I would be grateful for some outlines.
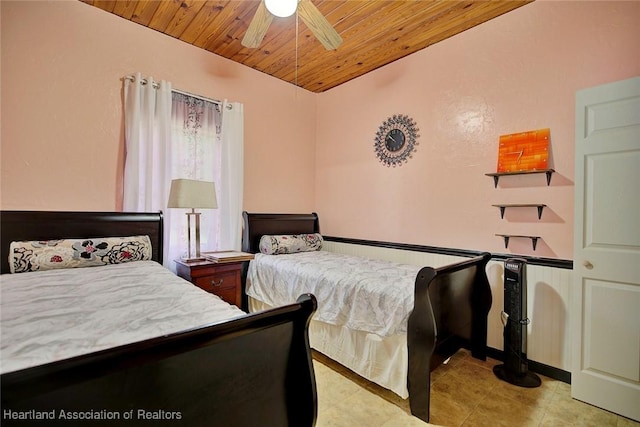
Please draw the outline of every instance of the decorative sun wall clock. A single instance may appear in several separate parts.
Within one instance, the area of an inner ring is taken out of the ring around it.
[[[374,150],[380,162],[388,166],[400,166],[410,158],[412,158],[418,144],[417,139],[419,137],[418,128],[415,121],[406,115],[400,114],[396,114],[384,121],[378,130],[375,136]]]

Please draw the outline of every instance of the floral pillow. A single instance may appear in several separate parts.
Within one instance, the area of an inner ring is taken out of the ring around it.
[[[151,259],[152,251],[151,242],[148,236],[134,236],[130,237],[117,237],[36,241],[17,241],[11,242],[9,259],[10,273],[17,273],[57,269],[96,266]]]
[[[312,234],[282,235],[265,235],[261,237],[259,244],[260,252],[264,254],[274,255],[281,254],[288,254],[301,252],[316,251],[322,249],[323,237],[318,233],[314,233]]]

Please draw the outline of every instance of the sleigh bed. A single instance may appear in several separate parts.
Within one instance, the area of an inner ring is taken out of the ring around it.
[[[492,299],[485,268],[491,254],[485,253],[473,258],[439,268],[412,266],[331,253],[321,250],[316,251],[315,239],[321,239],[317,214],[261,214],[244,212],[243,251],[257,254],[248,267],[246,283],[250,311],[263,309],[292,298],[292,292],[307,288],[318,299],[318,308],[310,324],[309,331],[311,347],[371,381],[391,390],[403,398],[408,398],[412,414],[426,422],[429,418],[430,372],[461,348],[470,349],[473,357],[486,360],[487,318]],[[291,238],[312,241],[311,248],[298,247],[281,251],[272,245],[291,245]],[[373,312],[375,318],[370,320],[359,317],[359,313]],[[383,318],[395,318],[396,323],[389,326]]]
[[[292,303],[259,313],[248,314],[176,276],[161,266],[163,249],[162,213],[124,213],[1,211],[1,245],[2,347],[0,352],[2,416],[1,425],[68,425],[74,421],[83,425],[286,426],[314,426],[317,412],[315,381],[307,333],[308,322],[316,307],[315,297],[304,294]],[[69,258],[70,265],[64,269],[49,265],[67,260],[62,244],[73,241],[73,250],[80,250],[79,258]],[[137,259],[136,245],[143,240],[148,259]],[[122,238],[127,242],[114,251],[105,244]],[[62,256],[48,252],[36,262],[32,254],[41,251],[61,251]],[[71,264],[86,261],[97,265],[79,267]],[[106,265],[99,265],[109,254],[115,255]]]

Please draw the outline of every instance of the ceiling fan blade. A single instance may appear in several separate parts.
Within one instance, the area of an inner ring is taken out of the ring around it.
[[[242,45],[249,48],[255,48],[259,47],[272,21],[273,15],[267,11],[264,0],[259,3],[258,8],[241,42]]]
[[[313,3],[309,0],[300,0],[297,10],[300,18],[327,50],[332,50],[337,49],[342,42],[342,38],[326,19]]]

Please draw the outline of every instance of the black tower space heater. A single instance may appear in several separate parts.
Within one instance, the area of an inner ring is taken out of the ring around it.
[[[502,380],[518,386],[533,388],[541,385],[541,380],[536,374],[528,371],[528,363],[526,354],[527,348],[527,326],[530,322],[527,316],[526,260],[513,258],[505,260],[504,267],[504,310],[501,314],[502,321],[504,326],[504,364],[495,366],[493,370],[495,375]]]

